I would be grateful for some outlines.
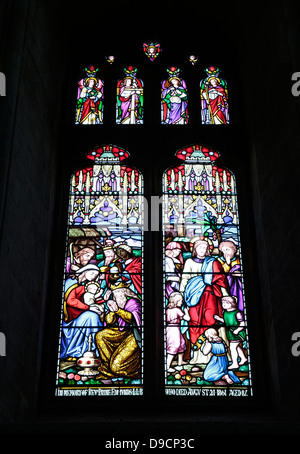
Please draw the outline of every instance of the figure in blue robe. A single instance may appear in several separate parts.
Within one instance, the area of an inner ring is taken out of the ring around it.
[[[234,372],[228,369],[229,362],[226,351],[226,346],[222,338],[219,337],[217,331],[211,328],[205,331],[205,335],[206,339],[201,349],[204,354],[207,354],[211,353],[212,355],[204,371],[203,376],[203,380],[211,382],[217,382],[221,380],[226,382],[229,384],[236,383],[240,383],[240,379],[236,376]]]

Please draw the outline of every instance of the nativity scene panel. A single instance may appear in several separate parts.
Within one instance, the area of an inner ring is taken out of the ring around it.
[[[130,395],[143,393],[143,202],[143,183],[142,176],[138,170],[123,165],[122,161],[128,157],[128,152],[118,147],[108,145],[93,150],[86,156],[94,161],[92,166],[75,172],[70,181],[69,212],[69,221],[66,248],[62,304],[56,392],[57,396],[74,395]]]

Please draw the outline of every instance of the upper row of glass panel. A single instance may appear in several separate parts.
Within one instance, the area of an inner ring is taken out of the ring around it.
[[[200,81],[201,119],[201,123],[206,125],[229,124],[228,88],[226,80],[219,77],[220,69],[214,66],[206,68],[206,77]],[[124,69],[124,76],[118,80],[116,88],[116,124],[144,124],[144,83],[137,75],[137,67],[129,66]],[[161,124],[185,125],[189,123],[189,97],[187,84],[184,79],[180,76],[181,70],[174,65],[167,69],[168,77],[161,84]],[[104,108],[104,81],[97,76],[98,69],[91,65],[85,68],[86,74],[78,83],[75,123],[88,125],[103,124]]]

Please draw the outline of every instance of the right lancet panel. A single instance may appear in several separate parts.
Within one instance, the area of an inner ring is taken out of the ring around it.
[[[225,124],[229,124],[229,118],[228,95],[227,82],[223,79],[219,77],[220,70],[217,67],[211,66],[205,70],[207,75],[200,83],[201,112],[201,118],[202,124],[216,125]]]
[[[243,272],[235,178],[231,171],[217,166],[215,161],[220,155],[215,151],[200,145],[193,145],[180,150],[176,155],[182,161],[179,165],[166,170],[163,179],[164,286],[165,366],[165,391],[167,395],[197,396],[252,396],[252,385],[246,308],[244,291]]]

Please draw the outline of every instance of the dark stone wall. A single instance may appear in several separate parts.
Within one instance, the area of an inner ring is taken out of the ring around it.
[[[297,232],[299,225],[298,199],[299,195],[299,112],[300,101],[291,94],[292,74],[299,69],[299,52],[297,43],[299,42],[299,8],[295,2],[273,2],[266,15],[259,15],[257,10],[251,10],[241,45],[240,58],[241,76],[243,83],[245,117],[249,135],[254,215],[258,256],[257,261],[262,299],[262,312],[268,356],[264,365],[275,406],[281,413],[281,418],[292,415],[297,418],[299,414],[299,393],[298,380],[300,369],[299,359],[291,354],[292,334],[299,331],[299,315],[297,276],[299,272],[298,258],[299,238]]]
[[[0,98],[1,182],[0,205],[1,226],[0,261],[1,308],[0,331],[7,336],[7,356],[0,358],[0,420],[3,432],[73,431],[78,421],[82,430],[89,430],[91,419],[95,424],[106,419],[104,413],[90,413],[88,408],[62,415],[54,408],[39,410],[40,377],[45,375],[44,348],[49,330],[46,319],[49,313],[49,289],[53,284],[51,278],[55,250],[61,183],[62,119],[69,105],[65,101],[69,43],[74,40],[78,16],[68,16],[67,3],[6,0],[0,4],[0,29],[1,37],[0,70],[7,76],[7,96]],[[240,82],[240,95],[244,109],[240,120],[248,135],[245,145],[241,144],[241,154],[245,149],[245,162],[250,162],[251,182],[248,186],[250,202],[246,213],[252,221],[247,228],[253,228],[253,236],[246,248],[246,255],[252,256],[247,248],[257,251],[252,264],[258,275],[255,292],[250,292],[258,311],[250,316],[254,324],[253,352],[262,356],[257,368],[259,377],[263,376],[267,402],[241,412],[232,409],[228,411],[206,410],[205,416],[201,409],[190,417],[188,412],[171,422],[176,427],[188,427],[198,430],[200,420],[202,429],[210,433],[217,429],[229,432],[267,432],[297,430],[300,400],[297,381],[299,374],[300,360],[291,354],[291,337],[293,332],[300,331],[297,278],[298,270],[297,199],[298,195],[299,101],[291,95],[291,74],[299,69],[299,31],[294,3],[276,1],[265,12],[252,6],[248,10],[238,9],[231,18],[232,32],[238,51],[236,67]],[[162,430],[175,415],[161,408],[159,412],[148,416],[136,426]],[[105,421],[107,430],[117,431],[120,426],[120,416]],[[96,29],[93,36],[109,39],[109,29]],[[85,61],[85,57],[81,54],[77,57]]]
[[[1,2],[2,34],[4,46],[1,51],[1,70],[5,73],[7,81],[7,97],[0,98],[1,110],[1,252],[0,262],[2,291],[0,329],[6,335],[6,357],[0,360],[0,377],[1,399],[0,412],[2,421],[13,421],[25,418],[34,410],[36,387],[39,375],[38,359],[39,345],[42,333],[45,289],[47,289],[49,248],[54,216],[54,200],[56,184],[57,143],[62,106],[60,101],[62,80],[60,74],[63,62],[57,49],[62,46],[59,34],[58,20],[52,8],[45,8],[41,2],[21,1]]]

